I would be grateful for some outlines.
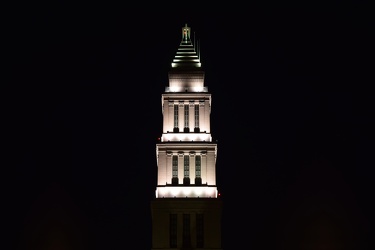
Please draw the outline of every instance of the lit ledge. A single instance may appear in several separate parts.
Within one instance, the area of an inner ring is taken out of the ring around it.
[[[167,87],[165,88],[165,92],[207,92],[209,88],[201,86],[194,87],[196,86],[185,86],[181,84],[180,86]]]
[[[157,187],[156,192],[156,198],[187,198],[217,198],[218,196],[218,192],[216,187],[198,186],[175,186],[171,187]]]
[[[189,66],[194,67],[201,67],[201,63],[189,63]],[[183,66],[179,63],[173,63],[171,64],[172,68],[177,68],[175,67]]]
[[[201,133],[169,133],[167,134],[163,134],[161,138],[161,142],[176,141],[187,141],[192,142],[190,141],[200,142],[204,141],[207,142],[211,142],[212,140],[211,134]]]

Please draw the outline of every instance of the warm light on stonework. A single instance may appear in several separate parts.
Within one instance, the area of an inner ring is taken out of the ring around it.
[[[196,67],[201,67],[201,63],[191,63],[191,66]],[[173,63],[170,65],[174,68],[180,66],[180,64],[178,63]]]
[[[207,92],[207,87],[197,86],[199,87],[189,87],[179,86],[175,86],[173,87],[168,87],[165,92]]]
[[[172,133],[168,134],[163,134],[161,140],[162,142],[175,141],[202,141],[211,142],[212,140],[212,138],[210,134],[205,134],[191,133],[193,134],[187,133]]]
[[[175,198],[173,197],[180,198],[186,197],[193,198],[217,198],[218,194],[216,187],[198,186],[174,186],[172,187],[157,187],[156,192],[156,198]]]

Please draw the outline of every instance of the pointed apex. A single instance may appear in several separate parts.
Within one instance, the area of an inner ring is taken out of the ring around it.
[[[200,56],[195,47],[195,44],[192,43],[191,38],[191,29],[186,23],[185,25],[182,29],[182,39],[179,46],[175,57],[172,63],[172,68],[201,68],[200,57]]]
[[[190,41],[190,27],[187,26],[187,24],[184,25],[186,26],[182,28],[182,42],[185,43],[191,42]]]

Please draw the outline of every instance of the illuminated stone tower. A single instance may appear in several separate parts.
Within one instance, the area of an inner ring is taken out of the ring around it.
[[[169,249],[205,249],[216,250],[221,249],[221,226],[222,204],[216,185],[216,170],[217,144],[212,141],[210,126],[211,96],[204,84],[205,75],[200,62],[200,55],[196,45],[191,39],[191,29],[186,25],[182,29],[182,38],[168,75],[170,85],[166,87],[161,99],[163,119],[163,129],[160,142],[156,144],[157,174],[157,183],[155,199],[151,201],[152,223],[152,250]]]

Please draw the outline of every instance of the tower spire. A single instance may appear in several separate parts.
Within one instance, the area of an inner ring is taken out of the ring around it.
[[[182,42],[187,43],[190,41],[190,26],[189,28],[186,22],[185,27],[182,28]]]
[[[185,25],[182,29],[182,38],[176,54],[174,59],[173,60],[172,64],[172,68],[200,68],[201,66],[199,56],[196,49],[195,50],[195,45],[191,40],[191,29],[186,23]]]

